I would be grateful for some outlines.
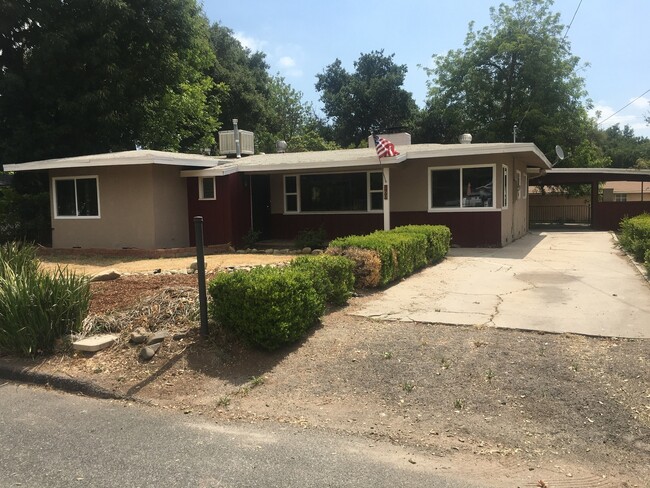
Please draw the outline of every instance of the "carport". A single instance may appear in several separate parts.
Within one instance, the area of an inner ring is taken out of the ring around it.
[[[593,230],[618,230],[620,220],[627,216],[634,216],[646,212],[650,213],[650,193],[641,193],[641,201],[625,202],[601,201],[599,197],[599,184],[609,181],[628,181],[639,182],[642,191],[644,182],[650,182],[650,170],[606,168],[555,168],[531,180],[531,185],[552,186],[575,184],[591,184],[591,206],[590,225]]]

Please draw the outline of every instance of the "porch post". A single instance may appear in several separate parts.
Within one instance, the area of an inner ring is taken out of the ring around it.
[[[388,167],[382,167],[383,175],[383,212],[384,230],[390,230],[390,193],[389,188],[390,172]]]
[[[594,229],[595,218],[595,214],[596,206],[598,201],[599,181],[591,181],[591,211],[590,226]]]

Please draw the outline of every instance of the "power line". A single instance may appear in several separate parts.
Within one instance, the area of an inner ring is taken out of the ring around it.
[[[635,102],[649,92],[650,92],[650,88],[643,93],[637,97],[632,100],[627,104],[623,107],[606,118],[598,123],[599,126],[623,110]]]
[[[563,37],[563,41],[565,39],[573,23],[582,3],[582,0],[580,0],[578,5],[570,22],[567,28]]]

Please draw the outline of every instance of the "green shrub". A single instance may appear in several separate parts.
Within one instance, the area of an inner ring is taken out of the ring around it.
[[[391,231],[379,231],[363,236],[350,236],[333,240],[329,245],[335,248],[347,248],[354,247],[373,250],[378,254],[381,260],[380,285],[385,285],[393,281],[410,274],[414,271],[426,265],[426,236],[419,234],[396,233]]]
[[[295,242],[295,246],[300,249],[307,247],[314,249],[317,248],[322,248],[326,247],[327,243],[327,234],[324,228],[320,228],[315,230],[311,229],[300,231],[296,237]]]
[[[620,232],[619,240],[623,248],[632,254],[637,261],[643,261],[646,251],[650,250],[650,214],[645,213],[634,217],[625,218],[621,221],[620,226],[621,234]]]
[[[343,248],[329,246],[326,252],[328,255],[343,256],[353,262],[353,272],[355,280],[355,286],[361,288],[372,288],[380,286],[381,278],[381,259],[378,253],[373,250],[353,247]]]
[[[35,273],[38,268],[38,264],[35,247],[21,242],[10,242],[0,245],[0,277],[4,277],[6,272],[9,270],[19,274],[28,273]]]
[[[649,275],[650,275],[650,249],[646,251],[645,256],[645,266]]]
[[[309,274],[316,289],[323,297],[325,302],[337,305],[344,305],[354,290],[355,278],[353,273],[354,263],[346,257],[323,254],[316,256],[302,256],[298,257],[292,261],[290,266],[296,269]]]
[[[426,256],[429,263],[434,263],[439,261],[445,257],[449,250],[451,238],[451,233],[448,227],[440,225],[408,225],[395,228],[391,232],[406,233],[412,233],[423,234],[427,240],[427,245]]]
[[[324,311],[324,302],[308,274],[291,267],[276,268],[272,267],[258,267],[249,272],[243,271],[217,274],[209,284],[209,292],[212,298],[211,313],[216,322],[233,331],[238,335],[252,344],[270,350],[298,341],[314,325]]]
[[[61,268],[52,274],[39,270],[37,261],[26,259],[34,250],[28,247],[17,248],[7,244],[0,249],[0,351],[29,356],[52,353],[57,339],[67,334],[80,331],[83,320],[88,312],[90,300],[90,289],[89,280]]]

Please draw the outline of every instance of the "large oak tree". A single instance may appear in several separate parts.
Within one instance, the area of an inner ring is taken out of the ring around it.
[[[461,133],[470,132],[477,142],[513,142],[513,129],[517,125],[517,142],[534,142],[551,158],[555,144],[565,145],[566,151],[574,156],[571,165],[584,165],[595,162],[583,160],[589,152],[586,145],[592,147],[595,127],[586,112],[589,107],[583,78],[578,74],[583,68],[578,57],[574,56],[559,14],[552,11],[552,0],[515,0],[511,5],[505,4],[490,9],[491,24],[477,31],[471,22],[463,48],[449,51],[446,55],[434,56],[434,67],[430,69],[429,96],[420,124],[419,141],[454,142]]]
[[[332,126],[336,142],[343,147],[352,144],[358,147],[372,132],[382,132],[394,129],[407,129],[411,127],[417,108],[412,94],[403,88],[407,66],[394,64],[394,55],[386,56],[382,50],[361,55],[354,63],[355,71],[351,74],[342,66],[342,62],[338,59],[324,69],[323,73],[317,75],[316,89],[322,94],[320,98],[324,105],[324,111]]]

